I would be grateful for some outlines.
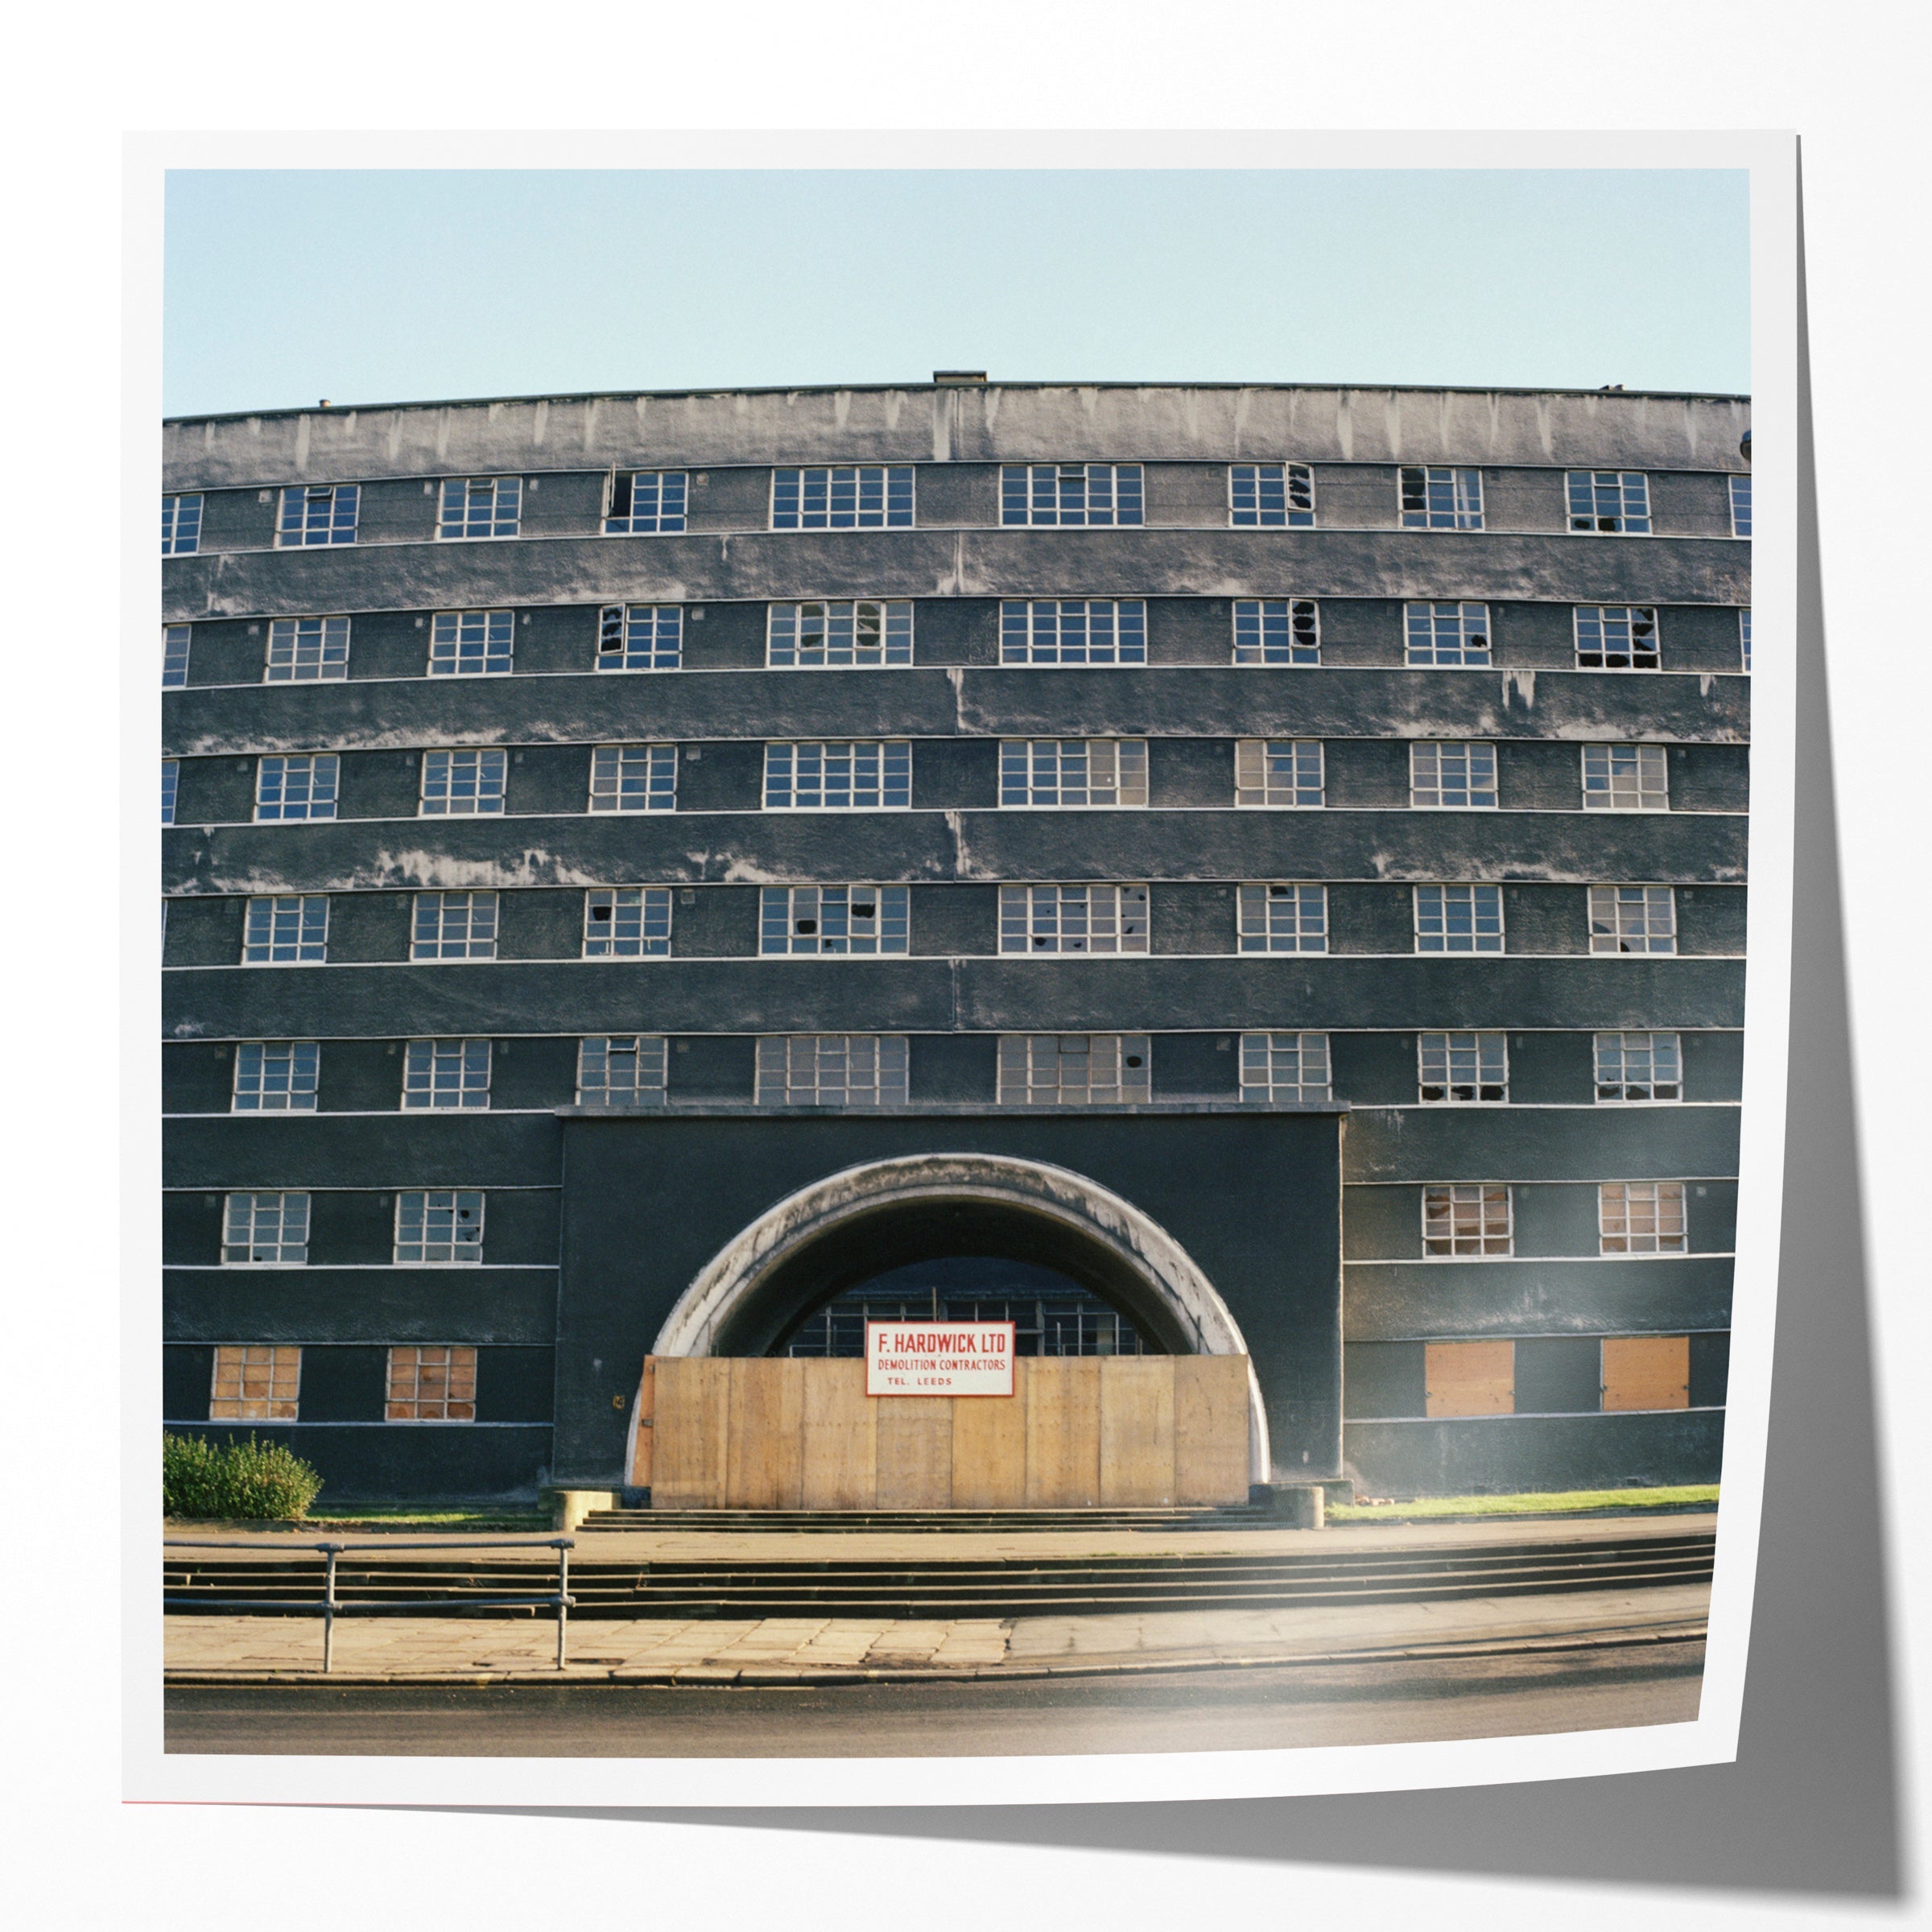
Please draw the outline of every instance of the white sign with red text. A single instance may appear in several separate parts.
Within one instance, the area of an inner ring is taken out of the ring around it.
[[[867,1321],[865,1339],[866,1392],[869,1396],[1013,1396],[1016,1325],[1013,1322],[962,1323]]]

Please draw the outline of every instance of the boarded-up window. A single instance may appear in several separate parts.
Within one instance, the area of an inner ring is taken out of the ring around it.
[[[385,1418],[389,1422],[474,1422],[476,1416],[477,1349],[468,1346],[396,1347],[390,1349]]]
[[[1688,1336],[1607,1337],[1603,1343],[1603,1409],[1606,1411],[1658,1410],[1689,1407],[1690,1350]]]
[[[298,1347],[254,1345],[222,1345],[215,1349],[208,1414],[211,1421],[293,1421],[297,1419],[302,1350]]]
[[[1426,1414],[1432,1418],[1513,1413],[1513,1343],[1505,1340],[1429,1344],[1426,1352]]]

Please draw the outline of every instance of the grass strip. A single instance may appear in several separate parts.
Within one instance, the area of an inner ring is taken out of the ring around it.
[[[1717,1504],[1719,1488],[1708,1485],[1424,1497],[1377,1505],[1333,1505],[1325,1511],[1328,1521],[1365,1522],[1396,1519],[1473,1517],[1503,1515],[1552,1515],[1608,1511],[1624,1513]]]

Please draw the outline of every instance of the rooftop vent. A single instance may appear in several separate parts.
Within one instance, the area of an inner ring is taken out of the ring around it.
[[[936,386],[961,386],[985,385],[989,378],[985,370],[935,370],[932,380]]]

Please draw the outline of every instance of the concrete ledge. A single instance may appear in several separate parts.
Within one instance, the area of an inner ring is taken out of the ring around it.
[[[621,1491],[607,1488],[546,1488],[539,1490],[539,1505],[551,1511],[553,1530],[560,1535],[573,1532],[592,1512],[618,1508]]]

